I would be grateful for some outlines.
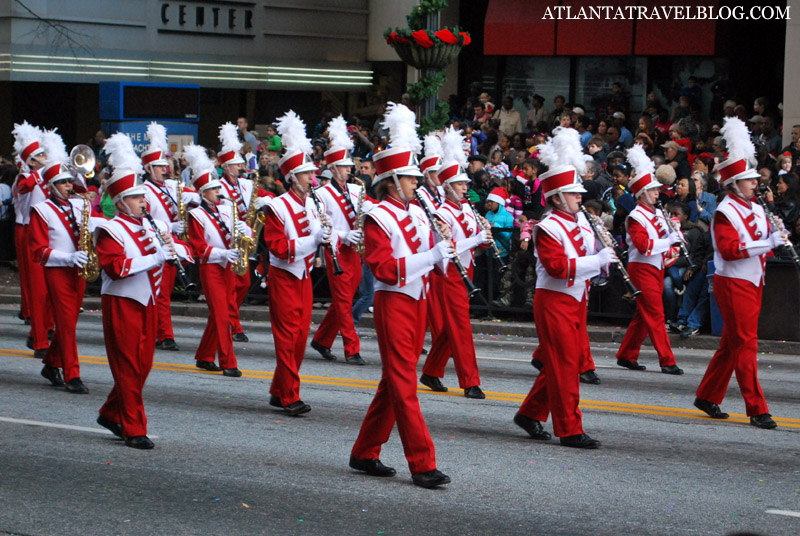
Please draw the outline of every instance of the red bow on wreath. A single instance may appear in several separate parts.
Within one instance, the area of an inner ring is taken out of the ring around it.
[[[442,41],[449,44],[458,44],[458,39],[450,30],[446,28],[435,32],[435,36]]]
[[[419,30],[411,33],[412,36],[417,43],[422,47],[429,48],[433,47],[434,43],[428,35],[425,30]]]

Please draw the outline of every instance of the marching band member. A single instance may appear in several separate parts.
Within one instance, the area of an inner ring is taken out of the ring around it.
[[[451,479],[436,468],[434,446],[421,412],[417,396],[416,368],[424,340],[426,320],[427,275],[437,262],[455,255],[448,240],[434,244],[429,223],[420,209],[409,204],[413,197],[420,174],[415,156],[421,146],[416,133],[414,113],[404,106],[389,103],[383,126],[390,130],[391,146],[374,157],[376,172],[375,185],[380,204],[368,214],[365,225],[366,261],[375,276],[374,320],[382,362],[382,377],[352,450],[349,466],[373,476],[388,477],[396,475],[395,469],[385,466],[379,458],[382,445],[387,442],[396,421],[414,485],[431,488],[449,483]]]
[[[171,233],[177,237],[185,231],[186,223],[179,218],[177,181],[167,178],[169,174],[169,164],[166,158],[168,147],[167,135],[165,127],[152,121],[147,128],[146,136],[150,141],[149,148],[141,154],[141,159],[145,172],[144,183],[146,187],[145,193],[148,210],[155,220],[164,222],[169,228]],[[156,342],[156,348],[174,351],[180,350],[175,342],[171,316],[171,296],[174,286],[177,270],[173,263],[165,263],[162,269],[162,277],[156,306],[158,314],[158,324]],[[189,204],[190,196],[189,192],[182,192],[182,202]]]
[[[279,162],[280,169],[290,184],[289,190],[269,204],[264,229],[263,239],[270,252],[269,308],[277,361],[276,368],[270,390],[270,405],[281,408],[291,417],[309,412],[312,407],[300,399],[299,391],[300,387],[299,371],[304,355],[310,328],[313,299],[310,272],[318,246],[331,240],[331,228],[323,224],[314,203],[309,194],[316,166],[310,161],[311,143],[306,136],[305,124],[292,110],[277,121],[277,129],[286,152]]]
[[[445,261],[445,274],[433,290],[442,314],[442,329],[434,335],[431,348],[424,366],[420,382],[436,391],[447,391],[441,382],[449,356],[453,356],[459,384],[467,398],[484,399],[485,395],[480,388],[480,378],[469,315],[469,299],[468,292],[454,264]],[[462,169],[466,164],[466,156],[462,150],[463,136],[451,126],[442,139],[446,162],[438,172],[438,179],[443,182],[447,197],[435,214],[451,228],[451,236],[462,264],[472,279],[474,270],[473,248],[488,243],[491,238],[490,232],[482,231],[474,213],[464,199],[470,180]]]
[[[15,213],[15,224],[14,239],[16,256],[20,281],[21,306],[18,317],[29,325],[30,319],[27,272],[27,258],[25,254],[24,234],[25,230],[24,221],[25,207],[28,203],[29,199],[29,194],[22,194],[17,191],[16,184],[21,175],[29,173],[29,168],[21,159],[15,144],[14,159],[18,172],[13,184],[12,193],[12,203]]]
[[[724,399],[733,371],[736,376],[752,426],[767,429],[777,428],[777,423],[772,419],[757,376],[757,333],[764,281],[765,257],[771,250],[784,244],[786,236],[780,231],[769,232],[769,227],[764,210],[754,199],[760,173],[750,166],[755,166],[755,151],[748,129],[742,121],[736,118],[728,118],[721,131],[728,146],[728,158],[719,164],[718,169],[727,194],[714,213],[711,230],[714,249],[714,293],[724,324],[719,348],[710,362],[696,394],[694,405],[715,419],[727,419],[729,415],[721,411],[719,405]]]
[[[49,199],[32,207],[28,235],[28,246],[31,250],[33,262],[43,266],[51,310],[54,316],[56,328],[53,341],[46,353],[41,374],[55,386],[65,385],[67,392],[86,395],[90,390],[81,381],[76,338],[76,327],[87,282],[79,276],[79,271],[88,261],[88,254],[80,248],[79,242],[83,221],[84,199],[71,198],[75,179],[66,166],[69,158],[60,136],[52,131],[43,134],[43,138],[52,137],[57,139],[48,143],[42,140],[47,149],[48,165],[42,169],[42,176],[50,191]],[[86,232],[91,232],[100,218],[90,218]],[[63,379],[59,369],[63,369]]]
[[[155,231],[144,216],[146,187],[141,184],[139,177],[144,171],[129,137],[121,132],[107,138],[105,148],[113,173],[106,183],[106,190],[111,197],[117,211],[116,217],[96,227],[95,236],[99,265],[102,271],[101,305],[104,337],[109,364],[114,380],[114,385],[104,405],[100,408],[97,422],[125,440],[127,446],[139,449],[151,449],[155,445],[147,436],[147,423],[143,403],[142,390],[152,365],[157,328],[156,300],[159,292],[162,265],[177,254],[181,259],[192,261],[191,255],[183,245],[175,244],[166,225],[157,223],[159,229]],[[164,242],[163,247],[155,232],[159,232]]]
[[[582,347],[587,327],[585,314],[591,277],[598,275],[616,257],[612,248],[599,249],[592,228],[579,209],[583,188],[577,171],[585,168],[578,133],[573,129],[557,128],[553,138],[539,146],[540,159],[551,168],[541,176],[543,191],[551,211],[534,229],[537,280],[534,298],[534,318],[539,336],[539,347],[536,355],[544,364],[530,392],[513,420],[535,440],[548,440],[551,436],[543,428],[541,423],[552,413],[554,432],[564,446],[580,448],[598,448],[601,443],[584,433],[579,405],[579,371],[583,357]]]
[[[627,241],[629,248],[629,262],[627,267],[632,283],[642,292],[636,301],[636,312],[626,332],[616,356],[618,365],[631,370],[646,370],[645,366],[638,363],[639,353],[644,339],[648,334],[657,353],[662,373],[680,376],[684,372],[677,365],[666,330],[662,298],[664,282],[664,256],[671,246],[684,241],[682,233],[673,231],[666,219],[666,215],[656,206],[661,185],[654,177],[654,164],[645,153],[641,145],[635,144],[628,150],[627,157],[634,170],[634,176],[628,184],[629,191],[639,202],[626,219]]]
[[[237,127],[228,121],[220,127],[219,138],[223,146],[217,156],[218,162],[223,170],[223,175],[220,179],[222,204],[228,204],[237,203],[239,219],[245,222],[254,187],[258,187],[252,180],[245,178],[246,170],[246,164],[240,152],[243,144],[239,139]],[[251,284],[249,271],[241,275],[234,274],[236,285],[236,299],[232,304],[230,311],[231,322],[233,327],[233,342],[248,342],[249,340],[240,322],[239,315],[239,309],[245,300]],[[259,210],[269,203],[271,196],[259,188],[254,209]]]
[[[25,122],[16,125],[12,133],[15,138],[14,149],[29,172],[18,175],[12,188],[16,199],[17,221],[16,235],[18,259],[23,260],[20,269],[20,283],[27,295],[27,305],[31,326],[27,346],[34,350],[34,355],[38,360],[44,357],[49,346],[48,332],[53,326],[53,318],[48,298],[43,266],[33,261],[31,255],[31,249],[28,244],[28,229],[31,210],[33,206],[46,200],[50,195],[47,186],[40,174],[46,160],[45,148],[40,144],[42,132],[38,128]]]
[[[341,333],[344,345],[345,360],[348,364],[366,365],[360,354],[360,342],[355,330],[351,311],[354,297],[361,279],[361,255],[354,249],[363,239],[363,230],[359,228],[357,217],[359,210],[368,213],[373,203],[365,201],[365,207],[360,207],[361,185],[347,184],[354,164],[349,155],[354,145],[347,130],[347,123],[341,115],[330,121],[328,129],[331,146],[324,154],[327,165],[334,179],[327,185],[318,189],[317,193],[326,208],[326,216],[341,244],[338,251],[338,259],[343,273],[335,277],[329,253],[326,253],[326,267],[332,302],[312,340],[311,347],[320,353],[325,359],[336,360],[331,348],[337,334]]]
[[[233,347],[231,308],[238,308],[236,289],[236,275],[231,269],[241,253],[232,242],[232,233],[234,228],[243,235],[252,236],[252,231],[242,220],[233,221],[232,206],[220,204],[221,183],[216,176],[213,164],[206,154],[205,148],[197,145],[189,145],[184,148],[184,155],[192,170],[192,186],[201,196],[201,205],[189,212],[189,237],[193,253],[199,260],[200,277],[209,312],[207,324],[195,355],[196,367],[210,371],[221,371],[224,376],[241,377]],[[219,368],[215,363],[215,355],[219,356]]]

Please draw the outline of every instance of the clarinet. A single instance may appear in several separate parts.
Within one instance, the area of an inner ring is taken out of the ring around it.
[[[190,281],[183,266],[182,265],[176,252],[172,252],[172,261],[176,267],[178,276],[181,284],[186,291],[193,289],[196,285]],[[166,243],[154,219],[146,208],[143,208],[143,213],[150,223],[159,242],[162,247],[166,247]]]
[[[757,189],[755,193],[758,202],[762,207],[771,225],[781,232],[788,234],[783,224],[778,219],[774,213],[768,207],[761,193]],[[793,262],[795,268],[800,274],[800,257],[795,249],[787,238],[782,248],[789,256]]]
[[[489,243],[493,253],[499,265],[499,271],[502,273],[506,271],[509,267],[501,258],[499,250],[496,241],[492,238]],[[465,199],[468,203],[476,220],[484,232],[489,230],[484,224],[482,218],[478,214],[473,203],[469,197],[465,195]]]
[[[479,292],[479,289],[474,285],[462,263],[457,252],[452,259],[449,259],[454,265],[458,271],[466,287],[468,298],[472,297]],[[424,211],[429,221],[432,231],[442,240],[446,240],[439,224],[422,198],[419,192],[415,190],[414,195],[417,201]]]
[[[683,241],[679,242],[680,251],[681,255],[685,257],[686,260],[689,265],[689,269],[694,271],[695,266],[692,262],[688,249],[686,245]],[[661,211],[668,223],[673,232],[679,233],[677,225],[667,216],[663,206],[660,200],[656,201],[657,208]]]
[[[331,240],[326,244],[330,254],[335,277],[340,275],[344,272],[338,261],[338,257],[335,246]],[[321,224],[326,225],[327,218],[324,210],[314,188],[309,188],[309,192],[318,212]]]
[[[616,261],[616,265],[622,276],[628,291],[623,297],[626,301],[633,301],[641,294],[641,290],[637,289],[631,280],[629,275],[621,259],[618,257]],[[604,247],[610,247],[615,249],[612,242],[606,234],[608,232],[603,228],[601,229],[589,213],[583,204],[580,204],[579,207],[584,216],[592,227],[598,239]]]

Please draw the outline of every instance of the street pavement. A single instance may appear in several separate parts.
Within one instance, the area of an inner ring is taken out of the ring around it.
[[[635,373],[615,366],[616,342],[593,342],[592,349],[603,384],[581,386],[585,431],[604,443],[600,450],[583,451],[531,440],[510,421],[536,376],[529,362],[535,339],[484,331],[475,337],[486,401],[464,399],[450,363],[444,382],[451,392],[439,395],[420,386],[419,399],[436,447],[438,468],[453,478],[450,486],[430,491],[412,485],[399,438],[395,432],[380,457],[399,472],[389,479],[366,477],[347,468],[349,453],[381,374],[374,330],[360,330],[365,368],[324,361],[310,349],[302,366],[301,397],[314,408],[306,416],[291,418],[266,404],[275,356],[268,322],[245,322],[251,342],[235,346],[244,377],[236,379],[195,369],[193,356],[206,320],[195,317],[174,318],[179,352],[158,351],[144,394],[154,451],[131,450],[94,422],[111,384],[98,311],[82,313],[78,327],[82,377],[91,394],[73,395],[51,387],[39,374],[41,367],[24,345],[27,329],[16,317],[16,305],[0,306],[0,509],[0,534],[360,534],[693,535],[719,535],[745,531],[773,535],[800,535],[800,390],[797,356],[766,353],[759,356],[759,377],[779,429],[770,432],[749,426],[735,379],[722,408],[733,416],[729,421],[712,421],[693,408],[694,393],[713,351],[677,348],[676,356],[685,376],[661,375],[653,349],[645,346],[640,360],[649,370]],[[340,342],[333,351],[343,358]]]

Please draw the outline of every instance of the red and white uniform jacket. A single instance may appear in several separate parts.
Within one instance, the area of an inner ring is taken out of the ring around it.
[[[178,222],[178,209],[177,180],[167,179],[161,186],[149,180],[144,183],[147,189],[145,195],[148,206],[148,210],[154,219],[168,223]],[[197,193],[189,192],[184,189],[181,198],[185,205],[194,204],[199,203]]]
[[[713,218],[711,230],[714,249],[714,262],[717,275],[749,281],[756,287],[764,282],[764,267],[767,253],[771,250],[769,239],[769,225],[763,209],[758,203],[748,202],[734,194],[729,194],[718,206]]]
[[[58,199],[50,199],[32,207],[29,231],[29,247],[32,252],[34,261],[48,267],[72,267],[71,256],[79,248],[80,230],[84,200],[72,198],[67,201]],[[89,217],[89,232],[93,232],[96,226],[107,220],[103,218]]]
[[[664,268],[664,254],[670,249],[671,245],[667,239],[671,229],[669,223],[661,210],[638,204],[636,208],[630,213],[626,220],[627,235],[626,240],[629,247],[629,262],[634,262],[651,265],[658,269]]]
[[[133,299],[143,305],[154,304],[160,288],[162,267],[156,254],[159,247],[158,240],[148,220],[144,218],[141,222],[124,214],[119,214],[112,219],[104,221],[95,231],[95,241],[102,278],[101,294],[110,295]],[[187,247],[181,243],[175,242],[175,249],[180,259],[192,262],[192,257]],[[156,220],[159,230],[169,232],[165,223]]]
[[[357,213],[359,206],[361,191],[361,186],[354,184],[346,184],[347,192],[350,202],[349,204],[343,194],[336,187],[332,182],[322,187],[317,189],[316,192],[320,199],[324,203],[328,220],[331,224],[332,230],[342,243],[353,246],[346,239],[347,233],[357,227]],[[374,204],[365,198],[363,213],[366,214],[373,209]]]
[[[304,200],[297,196],[295,191],[291,190],[274,199],[269,203],[264,229],[264,241],[270,252],[269,260],[270,265],[288,272],[301,280],[308,276],[319,244],[321,227],[319,215],[312,199],[308,197]]]
[[[602,248],[596,241],[592,227],[582,214],[572,215],[566,212],[554,209],[540,222],[534,227],[534,232],[537,280],[536,287],[559,292],[572,296],[575,300],[580,301],[588,295],[589,279],[601,273],[602,268],[595,254]]]
[[[451,227],[451,237],[456,246],[456,250],[465,269],[469,269],[474,261],[473,249],[481,242],[479,235],[481,231],[474,214],[465,200],[458,205],[450,199],[446,199],[435,213]],[[449,260],[445,258],[444,262],[445,274]]]
[[[17,176],[12,187],[16,217],[15,221],[19,224],[28,225],[30,218],[30,211],[33,206],[47,200],[49,196],[49,192],[45,183],[37,170],[30,173],[22,173]]]
[[[442,186],[437,187],[435,193],[432,195],[427,186],[421,186],[416,190],[432,214],[434,214],[445,201],[445,192]]]
[[[230,205],[220,205],[216,206],[217,211],[209,211],[206,206],[200,206],[189,211],[189,227],[193,228],[191,235],[193,239],[191,244],[193,253],[201,263],[212,264],[217,264],[227,269],[229,265],[226,255],[228,250],[237,247],[231,242],[235,224],[233,220],[232,209]],[[252,236],[252,230],[247,228],[247,236]],[[203,237],[199,240],[195,237]]]
[[[253,185],[253,181],[245,178],[239,178],[236,185],[229,182],[227,176],[219,178],[222,185],[220,204],[232,205],[232,200],[236,200],[238,212],[238,219],[245,220],[251,198]],[[258,198],[270,202],[273,196],[264,190],[259,189]]]
[[[415,299],[426,296],[428,292],[428,280],[427,275],[434,267],[431,254],[427,253],[434,245],[434,240],[427,217],[420,207],[412,205],[407,206],[393,198],[389,197],[371,210],[366,220],[365,227],[377,225],[379,232],[370,232],[365,229],[366,262],[376,278],[375,291],[389,291],[403,293]]]

